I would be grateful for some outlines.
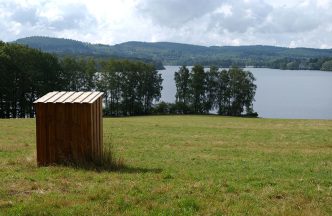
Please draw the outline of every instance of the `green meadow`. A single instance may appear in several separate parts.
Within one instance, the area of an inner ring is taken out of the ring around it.
[[[292,120],[236,118],[213,116],[147,116],[149,117],[104,118],[104,138],[105,146],[110,146],[116,157],[123,162],[124,168],[111,171],[60,166],[36,167],[35,119],[16,119],[0,120],[0,215],[332,215],[332,120]]]

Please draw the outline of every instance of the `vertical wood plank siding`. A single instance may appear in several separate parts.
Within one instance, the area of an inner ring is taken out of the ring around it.
[[[71,162],[89,162],[99,160],[102,154],[103,145],[102,106],[102,92],[52,92],[35,101],[36,115],[37,164],[40,166]]]
[[[102,107],[102,99],[100,98],[99,97],[97,105],[98,103],[99,108],[98,112],[96,112],[98,116],[99,130],[97,133],[100,133],[97,136],[99,140],[98,146],[99,148],[99,157],[101,157],[103,153],[103,117],[102,110],[103,112]]]

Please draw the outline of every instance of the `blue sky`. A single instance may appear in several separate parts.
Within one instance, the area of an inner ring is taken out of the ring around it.
[[[257,44],[295,47],[332,48],[332,0],[277,0],[273,1],[261,0],[239,0],[235,1],[227,0],[116,0],[112,1],[96,0],[10,0],[0,0],[0,40],[9,41],[28,36],[41,35],[68,38],[94,43],[115,44],[128,41],[145,41],[149,42],[166,41],[196,44],[210,46],[215,45],[219,46],[228,45],[250,45]]]

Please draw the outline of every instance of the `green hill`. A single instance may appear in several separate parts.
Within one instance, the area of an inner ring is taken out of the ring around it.
[[[34,36],[16,40],[15,43],[25,44],[31,47],[40,49],[47,52],[51,52],[60,55],[69,55],[92,56],[101,58],[109,57],[122,58],[150,60],[156,64],[173,65],[192,65],[196,64],[211,65],[213,64],[224,67],[228,67],[232,65],[264,67],[287,69],[320,69],[323,63],[332,58],[332,49],[295,48],[290,48],[258,45],[250,46],[209,46],[211,47],[167,42],[159,42],[153,43],[132,41],[114,45],[93,44],[67,39]],[[293,63],[291,68],[287,68],[288,63]]]
[[[125,59],[141,61],[151,64],[155,65],[157,69],[164,69],[162,62],[156,59],[147,58],[141,57],[137,55],[126,55],[119,52],[115,52],[111,47],[111,46],[99,44],[92,44],[74,40],[69,39],[57,38],[46,37],[40,36],[34,36],[32,37],[28,37],[16,40],[12,43],[16,43],[29,46],[29,47],[39,49],[45,52],[54,53],[60,57],[64,56],[85,57],[91,57],[99,59],[106,59],[110,58],[115,59]]]
[[[56,38],[33,36],[35,37],[28,37],[16,40],[15,43],[28,45],[29,47],[36,48],[40,49],[44,51],[49,52],[60,54],[66,53],[67,54],[90,54],[94,52],[93,48],[87,43],[84,43],[79,41],[68,39],[64,39]]]

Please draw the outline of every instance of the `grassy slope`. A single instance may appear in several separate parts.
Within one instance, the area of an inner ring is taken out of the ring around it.
[[[33,119],[10,120],[0,120],[0,214],[9,215],[27,214],[82,215],[124,214],[133,215],[152,214],[173,215],[177,214],[226,215],[240,214],[261,215],[332,215],[332,121],[310,120],[280,120],[229,118],[210,116],[160,116],[107,119],[104,120],[104,140],[112,144],[117,155],[123,157],[129,168],[115,172],[100,172],[62,167],[49,167],[37,168],[35,164],[35,125]]]

